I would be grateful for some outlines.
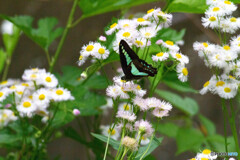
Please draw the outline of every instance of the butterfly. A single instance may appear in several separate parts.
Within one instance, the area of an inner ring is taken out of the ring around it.
[[[140,59],[137,55],[129,46],[125,40],[121,40],[119,46],[120,59],[123,72],[124,72],[125,76],[121,77],[122,80],[126,80],[126,81],[138,79],[145,77],[151,76],[151,77],[155,76],[156,73],[157,75],[157,69],[153,67],[149,64],[144,61],[145,60]]]

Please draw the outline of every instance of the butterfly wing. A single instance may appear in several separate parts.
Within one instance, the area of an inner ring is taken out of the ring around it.
[[[129,46],[126,41],[122,40],[120,42],[119,48],[121,64],[125,77],[122,78],[126,80],[138,79],[144,77],[150,76],[154,76],[157,72],[157,69],[152,67],[151,65],[140,59],[139,58],[136,54]]]

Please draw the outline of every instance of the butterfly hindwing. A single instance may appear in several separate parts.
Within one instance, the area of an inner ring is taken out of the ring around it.
[[[126,41],[122,40],[120,42],[119,48],[121,65],[124,73],[126,77],[122,77],[126,80],[130,80],[142,78],[142,77],[153,76],[157,73],[157,69],[152,67],[151,65],[140,59],[137,55],[129,46]]]

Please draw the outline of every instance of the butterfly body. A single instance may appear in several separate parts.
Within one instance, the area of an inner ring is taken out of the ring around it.
[[[129,80],[139,79],[143,77],[147,77],[149,76],[153,77],[157,72],[157,69],[153,67],[149,64],[144,61],[145,60],[140,59],[137,55],[129,46],[126,41],[122,40],[120,42],[119,48],[121,65],[124,73],[126,75],[120,79],[128,81]]]

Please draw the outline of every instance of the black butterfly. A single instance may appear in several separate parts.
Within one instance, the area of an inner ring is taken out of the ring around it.
[[[157,73],[157,69],[153,67],[149,64],[144,61],[145,60],[140,59],[137,55],[129,46],[126,41],[122,40],[121,39],[119,47],[120,57],[120,58],[122,69],[125,75],[126,76],[121,77],[122,80],[126,80],[126,81],[130,80],[139,79],[143,77],[151,76],[152,77]]]

